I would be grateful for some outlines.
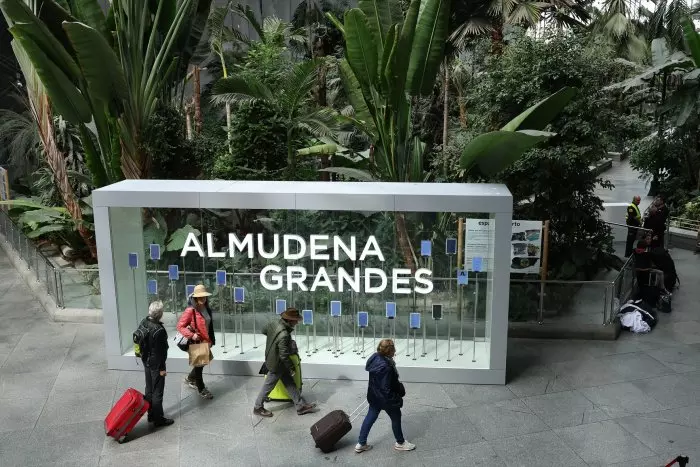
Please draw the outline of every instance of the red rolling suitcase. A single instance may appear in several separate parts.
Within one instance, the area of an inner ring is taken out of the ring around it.
[[[149,402],[144,399],[144,395],[130,387],[117,402],[105,419],[105,429],[106,435],[112,437],[121,443],[142,417],[148,410],[150,406]]]

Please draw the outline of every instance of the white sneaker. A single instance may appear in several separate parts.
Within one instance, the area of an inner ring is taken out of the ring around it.
[[[404,443],[400,444],[398,442],[394,444],[394,449],[398,450],[399,451],[410,451],[415,449],[416,447],[415,445],[407,441],[404,441]]]
[[[357,453],[361,453],[369,450],[372,449],[372,445],[367,445],[369,444],[362,445],[358,443],[355,447],[355,452]]]

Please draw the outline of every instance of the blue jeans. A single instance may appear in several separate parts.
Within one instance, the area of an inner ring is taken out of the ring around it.
[[[370,405],[361,427],[358,441],[360,445],[366,445],[368,436],[371,429],[378,417],[382,409],[377,408]],[[392,430],[397,443],[401,444],[405,442],[401,426],[401,412],[400,408],[384,410],[390,417],[392,426]]]

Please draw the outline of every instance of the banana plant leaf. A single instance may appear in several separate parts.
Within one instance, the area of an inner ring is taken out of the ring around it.
[[[318,171],[323,172],[334,173],[345,177],[360,181],[369,182],[377,180],[372,174],[366,171],[359,169],[347,167],[330,167],[328,168],[321,169]]]
[[[681,19],[681,24],[685,40],[696,67],[700,68],[700,37],[696,31],[692,19],[689,17],[685,17]]]
[[[502,171],[514,163],[527,151],[539,143],[556,134],[532,130],[512,131],[506,131],[500,130],[479,135],[470,142],[464,150],[460,162],[462,168],[469,170],[476,166],[484,176],[492,176]]]
[[[449,34],[450,0],[426,0],[421,6],[421,10],[418,19],[413,45],[410,51],[410,59],[408,69],[408,88],[411,96],[426,96],[431,94],[434,88],[435,80],[441,64],[444,59],[444,47]],[[409,51],[400,51],[407,54]]]
[[[31,25],[25,24],[17,24],[9,29],[18,44],[24,51],[30,60],[46,91],[58,113],[62,115],[66,120],[74,124],[87,123],[93,119],[91,109],[86,99],[69,78],[44,52],[42,48],[35,42],[27,32]]]
[[[64,23],[64,27],[75,49],[82,72],[93,96],[107,103],[113,99],[122,100],[128,99],[127,86],[120,63],[116,55],[103,36],[95,29],[80,23]]]
[[[358,5],[359,9],[364,13],[369,20],[369,27],[373,35],[376,39],[378,50],[378,56],[381,56],[387,46],[385,42],[390,29],[394,25],[400,23],[403,19],[400,4],[397,0],[359,0]]]
[[[335,144],[330,143],[326,144],[317,145],[297,150],[297,155],[302,156],[330,155],[335,154],[338,150],[338,146]]]
[[[543,130],[566,106],[577,95],[578,89],[571,87],[565,87],[536,104],[525,111],[512,120],[500,130],[504,131],[533,130]]]

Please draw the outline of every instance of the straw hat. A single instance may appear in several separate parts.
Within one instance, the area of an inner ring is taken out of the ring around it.
[[[300,321],[303,319],[298,310],[295,308],[290,307],[285,310],[280,316],[282,319],[289,321]]]
[[[208,292],[206,288],[203,284],[200,284],[195,286],[193,292],[190,296],[191,298],[208,297],[212,295],[212,294]]]

